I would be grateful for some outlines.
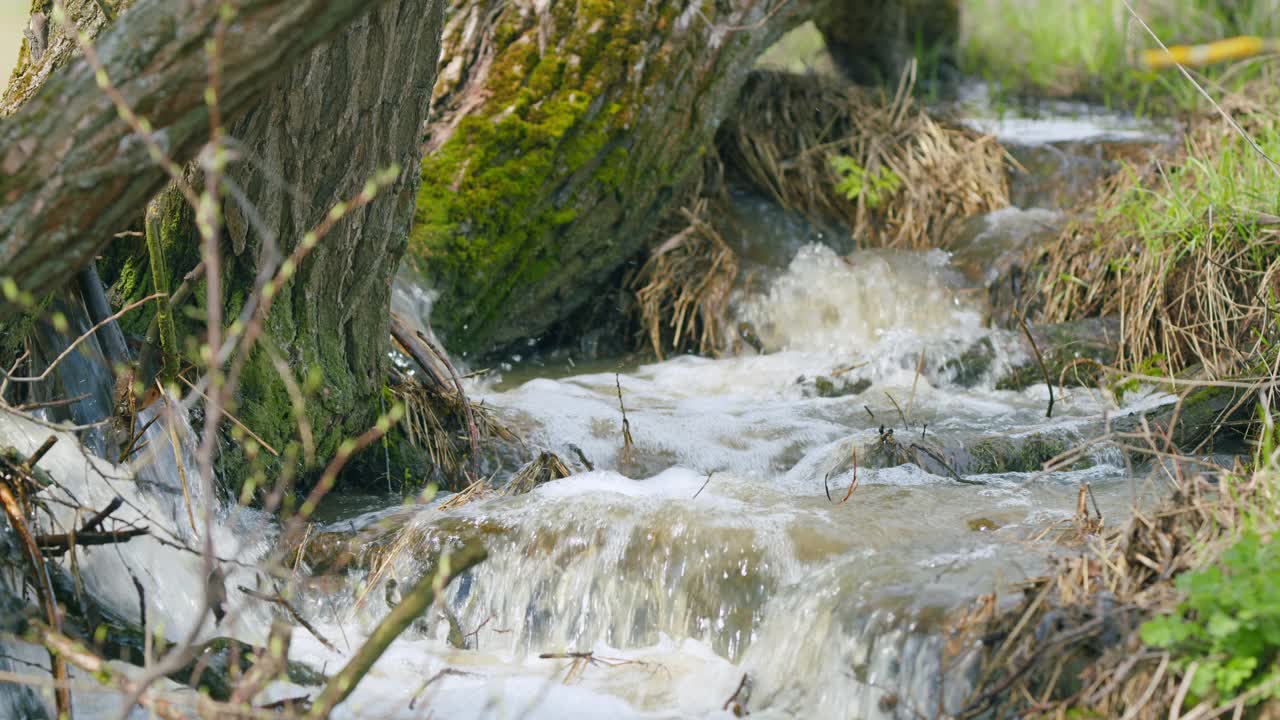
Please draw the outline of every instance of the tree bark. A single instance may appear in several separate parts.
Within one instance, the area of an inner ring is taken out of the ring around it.
[[[855,82],[868,84],[897,82],[904,67],[913,57],[921,63],[920,75],[923,80],[936,79],[936,75],[953,65],[960,26],[960,0],[863,0],[833,4],[829,11],[816,18],[816,25],[823,35],[830,54],[843,73]]]
[[[917,24],[932,38],[954,30],[956,0],[911,0],[910,18],[891,0],[723,0],[691,3],[680,0],[622,0],[598,4],[563,0],[452,0],[428,137],[423,185],[410,250],[413,268],[440,292],[431,322],[453,350],[484,355],[540,335],[592,302],[601,302],[619,270],[642,250],[656,221],[678,202],[735,101],[757,57],[790,28],[813,17],[840,53],[865,54],[873,67],[885,68],[913,50]]]
[[[146,202],[163,186],[166,177],[99,87],[93,70],[83,58],[56,71],[57,59],[72,51],[73,40],[58,28],[45,28],[45,42],[53,42],[32,70],[5,94],[3,107],[10,112],[19,102],[23,105],[0,125],[0,280],[7,291],[0,299],[0,320],[20,311],[23,301],[57,287],[96,254],[119,231],[139,217]],[[235,14],[226,35],[221,106],[230,118],[240,114],[286,70],[314,47],[381,3],[356,0],[139,0],[101,33],[96,48],[111,80],[129,106],[147,120],[176,162],[189,160],[208,136],[208,115],[203,93],[208,81],[205,43],[212,35],[220,10],[228,5]],[[52,1],[40,5],[48,22],[52,22]],[[86,18],[87,1],[68,8]],[[26,62],[38,42],[28,41]]]
[[[420,181],[421,138],[436,72],[444,6],[443,0],[390,0],[304,59],[231,130],[252,162],[239,163],[228,176],[251,200],[257,220],[233,199],[225,200],[230,252],[235,257],[227,283],[229,314],[252,286],[267,245],[263,234],[273,235],[282,255],[288,255],[307,231],[321,222],[335,204],[355,196],[369,179],[393,164],[400,167],[400,177],[370,204],[348,215],[318,244],[274,301],[263,342],[270,343],[295,373],[300,386],[319,378],[318,393],[308,400],[307,413],[320,459],[333,455],[339,443],[368,429],[377,417],[387,372],[391,283],[405,251]],[[239,399],[241,419],[269,442],[283,444],[298,436],[286,389],[265,352],[256,348],[250,357]]]
[[[263,267],[269,273],[338,202],[351,199],[377,172],[399,165],[401,175],[371,203],[350,213],[323,238],[276,297],[262,339],[293,373],[296,385],[319,387],[305,409],[320,460],[333,452],[342,440],[369,428],[378,413],[386,368],[391,280],[403,254],[420,179],[421,140],[435,74],[444,4],[441,0],[386,0],[377,3],[304,1],[295,3],[237,0],[238,18],[227,32],[223,107],[233,115],[227,132],[240,159],[229,167],[224,202],[224,316],[232,320],[241,311]],[[65,148],[37,135],[16,175],[0,179],[0,192],[18,193],[15,204],[37,212],[33,219],[11,206],[0,211],[0,275],[38,272],[30,283],[13,274],[22,289],[39,294],[104,247],[116,230],[141,223],[145,202],[164,182],[96,87],[83,87],[84,62],[60,73],[43,64],[20,68],[20,75],[49,80],[9,122],[73,138]],[[204,38],[212,32],[212,14],[222,2],[139,2],[107,28],[97,46],[119,87],[169,140],[176,160],[188,157],[206,136]],[[298,434],[287,389],[268,353],[257,347],[250,354],[237,400],[236,416],[274,448],[282,448]],[[169,276],[175,285],[200,260],[192,213],[171,185],[154,205]],[[126,302],[152,293],[154,267],[141,237],[114,240],[102,269],[116,300]],[[201,336],[204,292],[193,292],[189,317],[176,313],[189,342]],[[223,467],[234,480],[245,478],[244,455],[234,443]],[[150,313],[135,313],[123,327],[137,337],[144,333]],[[62,127],[78,114],[90,118],[97,135]],[[82,109],[54,116],[47,110],[59,101]],[[165,17],[176,26],[158,39],[153,36]],[[32,181],[38,172],[48,172],[53,190]],[[0,137],[25,137],[10,125],[0,125]],[[62,218],[45,208],[79,205]],[[336,30],[328,40],[318,34],[317,25]],[[83,179],[91,174],[97,184],[86,190]],[[94,29],[92,18],[82,17],[84,30]],[[131,54],[112,48],[145,46]]]
[[[410,252],[414,268],[440,292],[431,321],[453,351],[481,353],[542,333],[596,296],[617,268],[638,254],[656,218],[667,209],[692,177],[758,54],[822,4],[807,0],[730,0],[688,3],[675,0],[625,0],[591,3],[562,0],[453,0],[445,30],[440,77],[436,90]]]

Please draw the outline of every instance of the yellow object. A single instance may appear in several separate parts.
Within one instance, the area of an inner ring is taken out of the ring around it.
[[[1169,47],[1165,50],[1149,50],[1144,52],[1143,59],[1145,66],[1154,69],[1161,69],[1180,65],[1196,67],[1224,61],[1241,59],[1276,50],[1280,44],[1275,40],[1251,36],[1238,36],[1207,44],[1190,46],[1182,45]]]

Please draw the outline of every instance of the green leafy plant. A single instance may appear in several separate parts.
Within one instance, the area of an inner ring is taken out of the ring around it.
[[[835,189],[851,201],[857,200],[860,196],[865,200],[867,207],[875,209],[902,187],[902,179],[889,168],[882,166],[874,173],[870,173],[851,157],[844,155],[836,155],[831,158],[832,167],[840,177]]]
[[[1216,565],[1181,575],[1175,585],[1186,595],[1174,614],[1157,617],[1143,625],[1140,636],[1147,645],[1172,650],[1179,666],[1185,669],[1196,663],[1190,689],[1192,698],[1202,698],[1215,691],[1226,700],[1256,687],[1257,691],[1251,699],[1255,703],[1268,697],[1280,698],[1280,562],[1280,543],[1267,541],[1260,532],[1251,529],[1245,531],[1222,555]]]

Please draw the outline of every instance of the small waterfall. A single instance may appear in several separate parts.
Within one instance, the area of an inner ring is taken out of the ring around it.
[[[1087,481],[1109,526],[1123,521],[1133,493],[1124,455],[1099,447],[1087,463],[1050,473],[975,471],[964,485],[934,466],[873,467],[859,453],[889,428],[905,443],[926,441],[948,453],[988,438],[1079,440],[1093,436],[1109,400],[1079,389],[1057,395],[1053,418],[1045,418],[1046,386],[999,390],[994,377],[1027,357],[1017,335],[986,326],[981,298],[994,266],[1060,215],[1037,209],[999,211],[971,223],[978,235],[954,253],[831,249],[821,229],[803,229],[766,202],[746,208],[758,233],[741,249],[755,279],[733,297],[733,320],[754,326],[765,351],[720,358],[679,357],[658,363],[541,369],[528,381],[470,380],[468,391],[535,447],[554,450],[575,473],[518,496],[447,497],[404,507],[396,497],[352,502],[378,510],[313,531],[314,551],[353,550],[361,559],[347,574],[319,575],[303,586],[295,606],[333,646],[297,629],[290,655],[331,671],[344,663],[411,584],[433,569],[443,547],[476,538],[490,551],[488,560],[449,587],[442,600],[395,642],[336,717],[668,718],[725,716],[725,701],[748,676],[750,713],[758,718],[835,717],[875,720],[939,716],[960,709],[974,680],[979,648],[951,632],[975,598],[989,594],[997,604],[1014,582],[1043,570],[1051,547],[1027,540],[1073,514],[1079,486]],[[39,465],[59,479],[52,523],[63,528],[119,495],[127,502],[113,517],[152,528],[152,536],[78,552],[84,587],[111,613],[131,620],[139,615],[134,576],[144,585],[148,617],[172,638],[188,628],[205,582],[187,509],[212,501],[194,481],[194,434],[180,404],[164,396],[138,414],[144,450],[120,464],[121,431],[81,432],[89,453],[65,434]],[[261,642],[272,612],[236,589],[262,580],[250,567],[267,553],[279,532],[272,518],[225,503],[219,505],[213,540],[227,572],[229,619],[204,633]],[[114,367],[133,360],[116,327],[108,325],[67,356],[36,399],[81,398],[43,411],[42,418],[88,425],[113,415]],[[96,277],[84,276],[79,292],[57,301],[69,327],[39,329],[37,367],[50,361],[107,312]],[[393,307],[423,333],[434,296],[406,275],[396,281]],[[27,454],[51,433],[28,419],[0,413],[0,438]],[[25,716],[34,695],[0,690],[0,716]],[[1152,407],[1168,399],[1144,390],[1127,396],[1125,410]],[[840,378],[841,392],[820,392],[818,378]],[[622,440],[622,405],[634,445]],[[88,718],[115,712],[86,704]],[[274,697],[297,695],[297,687],[279,686]],[[963,367],[969,356],[979,356],[983,370]],[[40,663],[40,653],[13,654]]]

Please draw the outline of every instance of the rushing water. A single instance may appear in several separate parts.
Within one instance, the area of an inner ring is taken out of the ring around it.
[[[445,537],[482,535],[491,556],[393,646],[339,712],[343,718],[728,717],[724,705],[747,675],[750,710],[758,717],[932,717],[962,705],[974,671],[974,647],[948,647],[949,620],[980,594],[1007,594],[1012,584],[1043,569],[1054,545],[1031,539],[1050,524],[1072,517],[1079,484],[1089,482],[1104,516],[1113,525],[1149,489],[1129,476],[1119,453],[1096,452],[1070,471],[985,475],[968,484],[909,465],[880,469],[856,466],[852,455],[876,439],[882,429],[962,444],[986,437],[1040,434],[1077,440],[1100,433],[1104,414],[1154,407],[1168,398],[1138,392],[1120,409],[1088,390],[1069,390],[1046,419],[1047,387],[995,391],[997,374],[1027,358],[1017,335],[987,327],[978,291],[1000,259],[1062,217],[1056,208],[1009,208],[974,223],[969,241],[956,254],[865,251],[841,254],[822,243],[822,234],[772,213],[737,240],[757,272],[734,299],[736,319],[752,323],[765,347],[718,359],[683,357],[636,367],[527,366],[469,388],[535,447],[554,450],[577,472],[522,496],[479,500],[447,512],[438,503],[376,511],[332,525],[334,531],[392,518],[390,560],[382,571],[307,591],[300,608],[337,650],[296,629],[291,656],[332,672],[343,664]],[[137,617],[135,578],[144,586],[149,621],[174,639],[189,630],[204,582],[198,557],[173,546],[195,538],[172,458],[190,455],[166,430],[150,439],[158,461],[152,483],[133,483],[123,470],[60,441],[41,465],[66,485],[55,494],[81,508],[102,507],[117,493],[129,501],[119,515],[154,527],[154,537],[80,553],[78,563],[88,591],[122,617]],[[251,563],[266,552],[277,529],[252,511],[224,510],[214,523],[217,553]],[[256,571],[237,565],[229,569],[228,621],[201,633],[262,641],[272,612],[235,589],[263,581]],[[48,429],[0,414],[0,437],[27,453],[49,434]],[[962,384],[948,362],[985,339],[993,349],[988,367]],[[841,397],[821,397],[812,380],[835,375],[864,381],[866,390]],[[402,312],[420,315],[431,295],[402,285],[395,301]],[[91,718],[113,706],[98,694],[76,693]],[[157,426],[189,438],[182,413],[165,413]],[[300,695],[308,690],[280,683],[267,689],[264,700]],[[30,646],[7,649],[27,662],[48,662]],[[591,651],[592,663],[539,655]],[[619,392],[634,445],[624,445]],[[58,505],[60,523],[73,523],[72,510]],[[450,643],[451,614],[464,639]]]

